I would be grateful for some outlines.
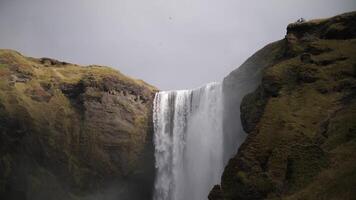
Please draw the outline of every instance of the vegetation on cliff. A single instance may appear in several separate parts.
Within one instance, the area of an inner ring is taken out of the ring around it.
[[[151,188],[154,173],[151,122],[151,110],[153,98],[156,89],[142,81],[130,78],[108,67],[96,66],[88,66],[84,67],[47,58],[38,59],[26,57],[12,50],[0,50],[0,199],[79,199],[84,198],[91,193],[105,193],[104,189],[114,183],[122,186],[115,189],[117,191],[134,189],[138,199],[143,199],[141,195],[150,196]],[[122,198],[130,192],[121,191]],[[143,187],[147,187],[139,192],[136,191]],[[134,195],[126,198],[135,199]]]
[[[225,169],[222,178],[221,186],[215,186],[209,196],[211,200],[264,199],[356,199],[356,160],[354,156],[356,152],[356,11],[327,19],[295,23],[288,26],[285,39],[275,43],[277,51],[270,52],[268,60],[261,53],[267,48],[271,49],[271,44],[252,57],[255,64],[257,59],[262,65],[254,65],[255,70],[261,71],[261,82],[255,91],[245,96],[241,104],[241,118],[244,129],[249,135],[239,149],[237,155],[232,158]],[[249,66],[248,62],[240,67],[239,71],[246,71]],[[230,87],[233,83],[232,74],[228,79]]]

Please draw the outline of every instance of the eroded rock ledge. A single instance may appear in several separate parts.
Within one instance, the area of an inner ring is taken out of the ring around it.
[[[123,199],[143,199],[151,195],[154,175],[154,166],[151,117],[152,103],[156,89],[142,81],[133,79],[125,76],[119,72],[107,67],[97,66],[88,66],[84,67],[47,58],[38,59],[25,57],[15,51],[7,50],[0,50],[0,184],[0,199],[87,199],[93,194],[98,199],[103,198],[108,193],[112,196],[119,195]],[[109,187],[112,191],[107,193]]]

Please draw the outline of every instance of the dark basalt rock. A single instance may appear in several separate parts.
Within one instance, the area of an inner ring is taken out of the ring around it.
[[[300,59],[303,63],[308,64],[315,62],[313,61],[311,55],[307,53],[302,53],[304,54],[300,55]]]
[[[252,132],[255,128],[264,112],[264,108],[267,102],[267,96],[264,95],[262,90],[260,87],[257,92],[251,93],[245,96],[242,101],[241,104],[240,108],[241,112],[241,120],[244,131],[248,133]]]
[[[215,185],[211,191],[208,197],[209,200],[213,199],[216,200],[222,200],[224,199],[223,196],[220,185]]]
[[[70,64],[66,62],[62,62],[51,58],[43,58],[39,59],[40,63],[46,66],[56,65],[57,67],[61,65],[66,65]]]

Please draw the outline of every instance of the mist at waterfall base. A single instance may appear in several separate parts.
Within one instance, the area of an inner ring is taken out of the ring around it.
[[[222,173],[228,157],[236,152],[238,141],[227,143],[234,146],[234,148],[226,146],[226,139],[232,137],[224,137],[223,130],[223,103],[222,86],[218,83],[210,83],[203,87],[191,90],[165,91],[157,93],[155,97],[153,114],[154,126],[154,137],[156,168],[156,177],[154,189],[154,200],[182,200],[186,199],[195,200],[201,200],[206,199],[210,191],[215,184],[219,184]]]

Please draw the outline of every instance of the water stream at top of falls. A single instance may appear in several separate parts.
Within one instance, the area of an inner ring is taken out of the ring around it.
[[[222,86],[218,83],[210,83],[203,87],[191,90],[166,91],[158,92],[155,97],[153,110],[154,132],[155,157],[156,175],[153,200],[205,200],[213,186],[219,184],[224,165],[223,156],[222,105]]]

